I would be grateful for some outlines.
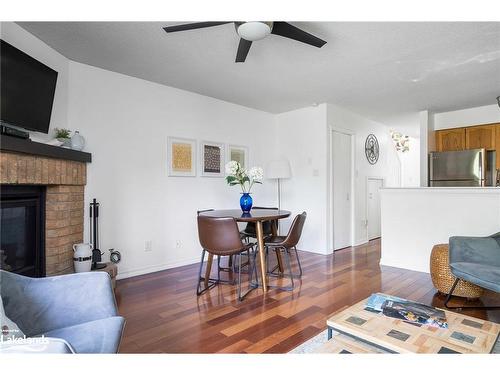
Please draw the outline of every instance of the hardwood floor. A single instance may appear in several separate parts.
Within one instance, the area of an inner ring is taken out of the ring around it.
[[[218,286],[198,298],[195,293],[195,288],[198,265],[191,265],[118,281],[116,295],[120,313],[127,319],[120,352],[125,353],[285,353],[326,329],[326,318],[338,310],[353,304],[375,292],[380,291],[440,307],[443,307],[444,297],[436,293],[428,274],[389,267],[379,266],[380,252],[380,240],[375,240],[365,245],[340,251],[334,257],[300,252],[301,261],[304,273],[301,282],[297,283],[294,292],[272,290],[264,296],[260,289],[254,291],[242,302],[237,302],[236,287],[227,285]],[[467,310],[466,314],[500,323],[500,311]],[[498,295],[484,297],[485,303],[500,303]]]

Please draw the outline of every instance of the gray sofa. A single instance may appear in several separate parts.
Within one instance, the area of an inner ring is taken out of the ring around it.
[[[0,270],[0,290],[6,315],[19,326],[20,330],[28,337],[37,337],[42,336],[63,339],[70,345],[72,350],[77,353],[117,353],[125,322],[123,317],[118,316],[111,280],[108,274],[104,272],[89,272],[42,278],[31,278]]]
[[[451,297],[452,293],[460,279],[464,280],[489,290],[500,293],[500,232],[487,237],[450,237],[449,242],[449,261],[451,273],[456,277],[455,282],[450,291],[445,303],[445,307],[449,308],[448,303]],[[485,309],[496,308],[500,308],[497,306],[486,306]],[[479,308],[477,307],[470,307],[460,306],[454,308]]]

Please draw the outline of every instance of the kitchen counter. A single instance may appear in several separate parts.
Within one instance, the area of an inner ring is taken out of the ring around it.
[[[387,188],[381,189],[381,212],[382,254],[380,264],[424,272],[429,272],[429,263],[430,253],[434,245],[440,243],[447,243],[450,236],[460,235],[467,236],[486,236],[500,231],[500,187],[423,187],[421,188]]]

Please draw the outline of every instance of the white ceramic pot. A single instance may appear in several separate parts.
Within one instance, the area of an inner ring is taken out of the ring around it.
[[[87,272],[91,271],[92,259],[92,244],[78,243],[73,245],[74,254],[73,258],[75,271],[77,273],[83,272]]]
[[[61,142],[60,146],[67,148],[69,148],[71,145],[71,139],[69,138],[57,138],[58,141]]]

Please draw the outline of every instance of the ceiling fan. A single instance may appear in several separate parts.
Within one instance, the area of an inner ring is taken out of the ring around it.
[[[173,26],[168,26],[163,28],[167,33],[183,31],[211,27],[230,23],[234,23],[237,33],[240,37],[240,39],[235,62],[244,62],[248,54],[250,48],[253,42],[264,38],[271,34],[277,35],[291,39],[320,48],[327,42],[290,24],[282,21],[272,22],[253,21],[249,22],[235,22],[202,22],[185,24]]]

